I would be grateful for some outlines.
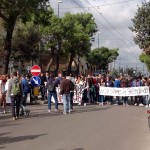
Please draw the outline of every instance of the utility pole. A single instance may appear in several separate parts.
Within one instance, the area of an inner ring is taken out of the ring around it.
[[[60,0],[58,2],[58,19],[59,17],[59,4],[63,2]]]

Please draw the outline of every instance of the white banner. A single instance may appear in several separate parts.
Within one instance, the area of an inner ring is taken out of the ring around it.
[[[100,95],[115,96],[136,96],[149,95],[149,87],[147,86],[142,86],[140,87],[136,87],[122,88],[106,87],[100,87],[99,92]]]
[[[74,90],[73,99],[73,103],[81,103],[82,99],[82,89],[80,87],[76,87],[76,90]],[[57,93],[58,103],[63,103],[63,100],[62,95],[58,94],[60,93],[60,88],[56,88]],[[54,97],[52,96],[51,100],[54,104],[55,102]]]

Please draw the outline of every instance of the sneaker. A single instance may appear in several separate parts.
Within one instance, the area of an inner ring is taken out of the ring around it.
[[[71,114],[71,112],[68,112],[68,114]]]
[[[48,110],[49,114],[51,111],[49,108]]]
[[[118,105],[117,102],[116,104],[112,104],[114,105]]]
[[[13,120],[16,120],[16,117],[13,117]]]
[[[140,106],[145,106],[142,104],[142,103],[138,105]]]
[[[30,114],[30,110],[27,110],[26,113],[27,116],[31,115]]]
[[[55,109],[55,112],[59,112],[59,110],[57,109]]]
[[[62,113],[65,115],[68,113],[64,112]]]
[[[84,106],[86,106],[86,103],[84,103]]]
[[[146,105],[145,108],[148,108],[148,105]]]

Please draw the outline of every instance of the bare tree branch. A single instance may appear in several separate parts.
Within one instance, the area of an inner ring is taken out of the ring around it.
[[[4,16],[2,12],[0,12],[0,18],[2,18],[6,23],[8,20],[8,18]]]

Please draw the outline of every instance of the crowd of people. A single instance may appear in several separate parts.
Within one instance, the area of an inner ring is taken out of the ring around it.
[[[121,97],[116,95],[116,97],[103,95],[98,91],[102,87],[113,87],[120,88],[131,87],[150,86],[150,78],[139,76],[134,77],[119,75],[121,76],[115,76],[114,78],[108,75],[103,75],[99,74],[98,76],[90,75],[86,76],[82,75],[75,76],[71,75],[67,76],[63,76],[61,71],[56,78],[52,73],[47,72],[45,73],[42,72],[39,77],[41,81],[39,88],[41,96],[41,100],[48,100],[48,112],[51,113],[51,108],[52,96],[55,102],[55,112],[59,111],[58,95],[62,95],[63,105],[63,114],[68,114],[72,113],[73,109],[74,99],[74,93],[80,91],[81,95],[81,99],[78,101],[78,105],[82,105],[86,106],[87,102],[89,104],[95,103],[101,105],[113,105],[111,104],[117,105],[121,104],[128,107],[128,96]],[[10,98],[11,104],[11,109],[13,121],[17,119],[21,116],[26,114],[29,115],[30,111],[26,106],[26,102],[28,93],[33,94],[33,87],[31,84],[31,76],[25,75],[20,76],[17,72],[14,72],[10,75],[0,75],[0,113],[7,113],[6,104],[6,99]],[[144,96],[138,96],[130,97],[131,101],[133,105],[149,107],[149,95]],[[59,89],[59,94],[58,91],[58,87]]]

